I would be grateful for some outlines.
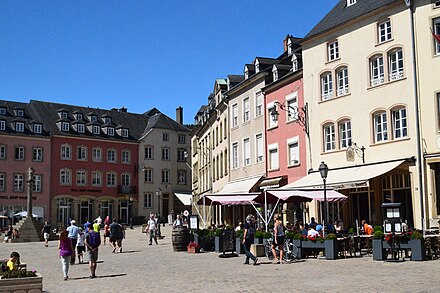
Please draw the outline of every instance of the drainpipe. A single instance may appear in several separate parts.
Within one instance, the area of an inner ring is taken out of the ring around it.
[[[425,227],[425,222],[424,199],[423,169],[424,159],[421,144],[421,136],[420,117],[419,98],[418,81],[417,58],[416,53],[415,32],[414,15],[415,11],[414,2],[415,1],[405,0],[406,5],[409,7],[410,11],[411,33],[413,68],[414,90],[415,103],[416,125],[417,156],[418,174],[420,200],[421,220],[421,228],[424,233]]]

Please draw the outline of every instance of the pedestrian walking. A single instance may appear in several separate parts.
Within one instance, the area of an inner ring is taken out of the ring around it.
[[[80,264],[83,263],[83,255],[85,251],[85,233],[84,233],[82,228],[79,228],[79,234],[76,247],[78,256],[78,261]]]
[[[87,225],[88,231],[86,234],[85,239],[85,246],[87,247],[89,254],[89,261],[90,269],[91,273],[90,278],[95,278],[96,276],[96,272],[98,256],[98,250],[101,243],[101,239],[99,233],[95,232],[91,227],[91,224]]]
[[[68,238],[71,240],[73,248],[74,247],[76,247],[78,237],[79,233],[79,227],[75,226],[76,222],[75,220],[71,220],[71,224],[66,230],[68,233]],[[71,260],[70,264],[73,265],[75,262],[76,255],[74,250],[71,256]]]
[[[71,239],[68,236],[68,232],[65,230],[61,232],[59,240],[59,247],[58,245],[60,260],[61,258],[62,268],[65,282],[68,279],[69,263],[71,263],[71,257],[74,253],[74,251]]]
[[[283,263],[284,247],[283,248],[284,242],[284,231],[285,229],[283,224],[281,220],[281,216],[277,213],[274,217],[274,221],[275,221],[274,225],[273,238],[274,240],[272,244],[272,250],[274,257],[274,263],[281,264]],[[279,249],[279,259],[277,259],[276,249],[274,248],[278,247]]]
[[[104,243],[103,245],[107,244],[106,243],[106,238],[109,238],[110,236],[110,222],[107,223],[105,220],[104,229],[104,233],[103,237]]]
[[[113,222],[110,226],[110,243],[113,248],[113,253],[115,253],[116,249],[119,247],[120,252],[122,252],[122,240],[124,237],[123,227],[117,222],[115,218],[113,218]]]
[[[157,243],[158,245],[156,232],[157,230],[157,222],[153,214],[151,214],[146,226],[145,231],[149,236],[149,245],[152,245],[153,238],[154,240],[157,246]]]
[[[253,265],[257,265],[258,258],[253,255],[250,251],[251,244],[255,243],[254,242],[254,237],[256,229],[255,228],[254,218],[251,214],[246,217],[246,222],[244,226],[243,241],[243,247],[246,255],[246,259],[244,263],[245,264],[249,264],[249,260],[252,259],[253,263]]]
[[[45,225],[43,227],[41,232],[43,235],[45,242],[45,247],[48,247],[48,242],[50,237],[51,229],[51,225],[47,222],[49,221],[45,221]]]
[[[95,219],[93,226],[93,230],[98,233],[100,233],[100,222],[99,224],[98,219]]]

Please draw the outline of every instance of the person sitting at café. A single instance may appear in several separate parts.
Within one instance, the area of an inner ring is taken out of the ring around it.
[[[309,227],[312,226],[312,225],[316,227],[317,223],[318,224],[313,216],[312,218],[311,216],[311,220],[309,224]]]
[[[372,235],[373,233],[373,227],[366,222],[366,220],[362,220],[362,225],[363,231],[365,235]]]
[[[305,236],[309,235],[308,234],[309,226],[306,222],[306,224],[304,224],[302,229],[301,230],[301,234]]]
[[[321,234],[319,232],[315,230],[316,226],[314,225],[309,225],[309,229],[307,235],[309,237],[317,237]],[[322,225],[321,228],[322,230]]]
[[[173,223],[173,227],[181,227],[183,226],[183,222],[182,218],[180,214],[178,214],[176,219]]]
[[[336,233],[341,233],[343,229],[342,226],[338,220],[335,220],[334,223],[334,229]]]
[[[9,269],[10,270],[17,270],[19,265],[20,265],[20,257],[19,253],[14,251],[15,252],[12,252],[8,261],[7,262],[7,266]]]

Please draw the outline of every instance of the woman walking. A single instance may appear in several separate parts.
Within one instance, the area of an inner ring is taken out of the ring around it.
[[[249,264],[249,260],[252,259],[253,262],[253,266],[257,264],[258,258],[253,255],[250,251],[251,244],[255,243],[254,242],[255,227],[254,223],[254,219],[252,215],[248,215],[246,219],[246,222],[244,226],[243,241],[243,247],[246,254],[246,259],[244,263],[245,264]]]
[[[69,264],[70,264],[71,256],[73,252],[73,248],[72,243],[70,238],[68,238],[68,232],[65,230],[61,232],[60,237],[59,243],[60,257],[62,265],[63,273],[65,282],[68,278]]]
[[[274,234],[273,236],[274,240],[272,246],[272,250],[274,257],[274,263],[275,263],[279,264],[283,262],[284,250],[283,246],[284,242],[284,226],[281,220],[281,216],[277,214],[274,217],[275,222],[274,225]],[[279,249],[279,260],[277,260],[276,247],[280,248]]]

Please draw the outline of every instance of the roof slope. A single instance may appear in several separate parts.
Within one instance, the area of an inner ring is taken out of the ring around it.
[[[155,115],[149,117],[148,122],[142,135],[143,136],[148,133],[151,129],[155,128],[164,129],[168,129],[181,132],[190,132],[190,129],[180,124],[166,115],[160,112]]]
[[[384,6],[386,6],[398,1],[403,2],[402,0],[356,0],[358,2],[348,7],[346,6],[347,2],[346,0],[340,0],[328,14],[308,33],[304,39],[305,40],[325,32],[333,28],[343,24],[349,21],[373,11]]]

